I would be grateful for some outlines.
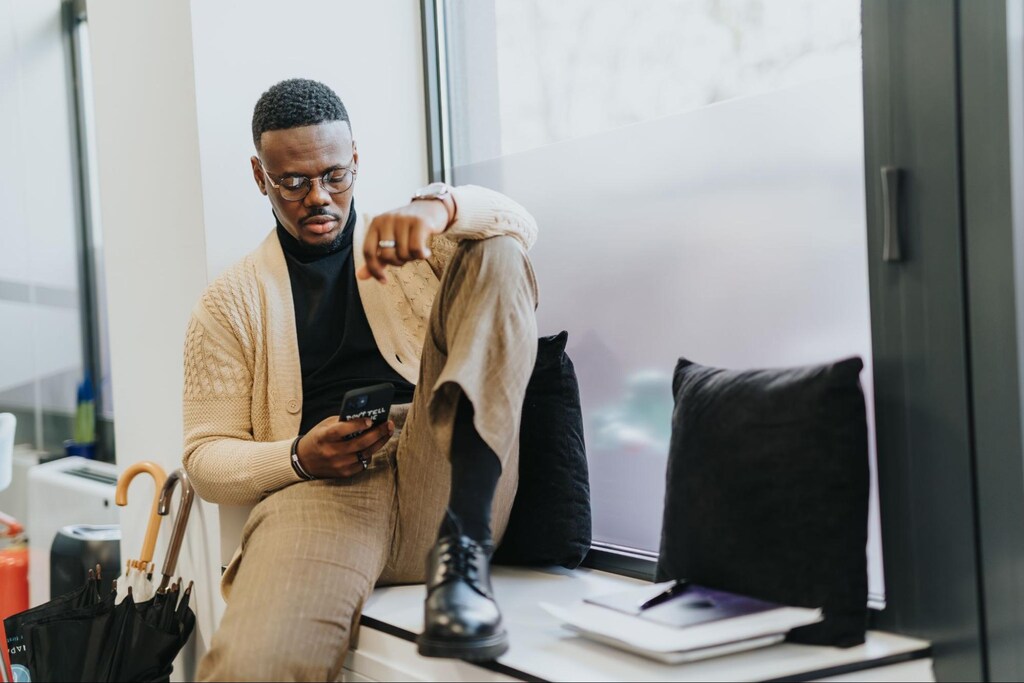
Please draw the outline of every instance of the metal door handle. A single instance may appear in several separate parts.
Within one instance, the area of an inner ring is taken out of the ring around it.
[[[899,219],[900,168],[892,166],[882,166],[881,171],[883,211],[883,249],[882,258],[884,262],[899,262],[903,261],[901,246],[901,235]]]

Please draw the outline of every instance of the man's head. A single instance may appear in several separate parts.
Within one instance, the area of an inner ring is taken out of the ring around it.
[[[251,158],[254,178],[261,192],[268,196],[280,222],[289,233],[303,244],[317,251],[328,251],[340,240],[343,227],[348,219],[358,165],[358,155],[346,109],[336,94],[324,84],[306,79],[290,79],[274,85],[261,96],[253,110],[252,131],[257,154]]]

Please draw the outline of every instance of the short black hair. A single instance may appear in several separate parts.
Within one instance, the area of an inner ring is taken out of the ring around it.
[[[320,82],[308,79],[296,78],[282,81],[274,85],[262,94],[255,106],[252,121],[252,130],[254,145],[259,151],[262,132],[270,130],[278,130],[336,121],[347,122],[351,131],[351,124],[346,108],[336,93],[329,87]]]

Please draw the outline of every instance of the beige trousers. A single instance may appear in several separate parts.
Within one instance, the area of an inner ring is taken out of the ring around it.
[[[536,357],[536,282],[522,245],[508,236],[479,241],[463,241],[445,272],[434,306],[422,353],[420,377],[411,404],[393,408],[396,434],[373,458],[367,471],[351,478],[298,483],[269,495],[254,508],[243,531],[241,562],[230,581],[227,611],[199,668],[199,680],[336,681],[364,603],[375,585],[423,582],[427,552],[433,544],[449,497],[452,428],[460,391],[473,403],[475,429],[502,460],[503,470],[494,500],[492,523],[496,540],[504,533],[518,481],[518,435],[523,397]]]

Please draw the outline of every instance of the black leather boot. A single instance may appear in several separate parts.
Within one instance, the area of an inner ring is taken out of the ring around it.
[[[454,658],[470,661],[492,661],[508,650],[508,638],[502,624],[500,612],[493,598],[490,579],[490,551],[467,536],[459,534],[446,536],[437,541],[427,559],[427,596],[424,607],[424,631],[417,639],[419,653],[424,656]]]

